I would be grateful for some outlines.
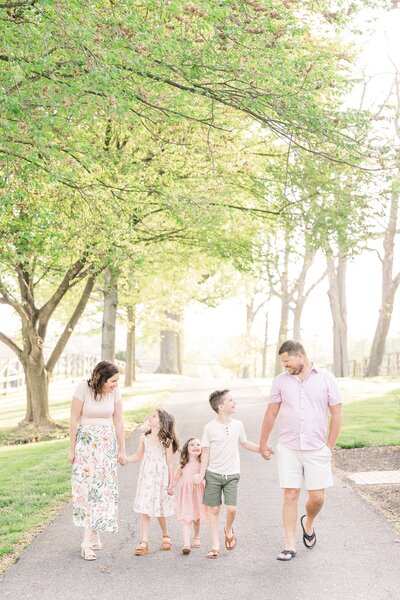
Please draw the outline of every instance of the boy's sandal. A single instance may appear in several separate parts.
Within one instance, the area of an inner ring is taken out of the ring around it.
[[[184,546],[182,549],[182,554],[185,555],[189,555],[191,552],[191,548],[188,546]]]
[[[193,537],[192,546],[192,548],[200,548],[201,546],[200,538],[198,537]]]
[[[215,549],[212,549],[207,553],[206,558],[213,559],[217,559],[219,555],[219,550]]]
[[[100,535],[98,531],[92,531],[91,537],[90,546],[93,550],[99,550],[103,549],[103,546],[100,539]]]
[[[134,555],[140,556],[143,555],[147,554],[149,551],[150,550],[148,542],[144,541],[141,541],[138,546],[134,549]]]
[[[295,551],[291,550],[282,550],[279,555],[278,554],[277,560],[285,562],[287,562],[293,559],[297,554]]]
[[[81,550],[80,551],[81,555],[85,560],[90,561],[96,560],[96,555],[94,551],[91,547],[90,545],[86,545],[82,544],[81,546]]]
[[[232,536],[230,537],[229,538],[226,534],[226,529],[224,529],[225,537],[225,546],[227,550],[234,550],[236,546],[236,538],[234,534],[233,527],[232,530]]]
[[[160,547],[161,550],[166,551],[167,551],[171,550],[172,546],[172,542],[170,537],[169,535],[167,536],[162,536],[162,543]]]

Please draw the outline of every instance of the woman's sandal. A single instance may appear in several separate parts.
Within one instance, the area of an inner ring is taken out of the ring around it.
[[[162,542],[160,548],[160,549],[164,551],[168,551],[172,549],[172,543],[171,539],[169,535],[164,535],[166,536],[162,536]]]
[[[134,555],[139,556],[147,554],[149,551],[150,550],[148,542],[144,541],[141,541],[134,551]]]
[[[188,546],[184,546],[182,549],[182,554],[185,555],[189,555],[191,552],[191,548]]]
[[[200,548],[201,546],[200,538],[195,536],[194,538],[193,536],[192,547],[193,548]]]
[[[85,545],[81,544],[81,549],[80,551],[81,555],[85,560],[90,561],[96,560],[96,555],[90,545]]]
[[[93,550],[99,550],[103,549],[103,546],[100,539],[100,535],[98,531],[92,531],[91,537],[90,546]]]
[[[277,560],[285,562],[287,562],[291,560],[297,555],[296,551],[290,550],[285,550],[285,549],[280,552],[280,555],[284,555],[281,558],[278,554]]]
[[[213,559],[217,559],[219,555],[219,550],[215,549],[212,549],[207,553],[206,558]]]

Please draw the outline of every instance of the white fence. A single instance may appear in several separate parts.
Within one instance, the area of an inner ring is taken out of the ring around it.
[[[90,373],[99,360],[98,356],[87,355],[75,353],[68,353],[61,356],[57,363],[52,375],[52,379],[60,379],[68,377],[88,377]],[[24,371],[22,365],[18,359],[4,359],[0,361],[0,394],[5,395],[10,392],[19,390],[24,388],[26,384]],[[123,371],[125,364],[123,361],[114,360],[115,364]]]

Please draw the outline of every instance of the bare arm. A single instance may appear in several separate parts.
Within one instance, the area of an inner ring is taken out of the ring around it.
[[[143,459],[144,453],[144,435],[143,433],[140,437],[138,448],[136,452],[134,454],[127,456],[127,463],[132,463],[137,462]]]
[[[327,442],[327,446],[332,450],[334,449],[336,441],[340,431],[342,420],[342,404],[337,404],[329,406],[329,410],[331,415],[331,417],[328,435]]]
[[[248,441],[244,442],[240,442],[240,447],[253,452],[260,452],[260,446],[255,444],[255,443]]]
[[[82,411],[83,405],[83,401],[73,397],[71,405],[70,427],[69,430],[70,443],[69,458],[70,462],[74,464],[75,456],[76,437],[78,425]]]
[[[174,474],[173,483],[173,487],[177,487],[176,486],[179,482],[182,476],[182,468],[180,465],[176,470]]]
[[[123,412],[122,399],[115,402],[114,414],[113,418],[119,447],[118,457],[118,461],[121,465],[125,465],[127,460],[125,446],[125,434],[123,416]]]
[[[280,402],[276,402],[268,405],[263,421],[261,429],[260,438],[260,452],[265,460],[269,460],[274,453],[273,449],[268,445],[269,436],[273,428],[280,409]]]
[[[209,457],[210,451],[209,447],[202,447],[201,462],[200,473],[196,475],[195,474],[192,481],[196,484],[201,484],[204,479],[205,475],[209,462]]]

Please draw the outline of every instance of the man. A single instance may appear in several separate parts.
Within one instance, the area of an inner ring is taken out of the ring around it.
[[[265,460],[269,460],[274,451],[268,445],[268,439],[279,413],[279,435],[277,449],[277,460],[280,485],[283,491],[283,505],[282,512],[285,535],[285,547],[276,559],[283,561],[289,561],[296,556],[295,533],[297,518],[297,506],[302,480],[309,495],[305,507],[306,514],[301,517],[300,522],[303,533],[303,542],[306,548],[311,550],[315,547],[317,539],[314,529],[314,519],[323,507],[325,489],[333,485],[331,465],[332,452],[339,433],[342,419],[341,406],[343,401],[334,376],[329,372],[321,369],[309,361],[303,346],[298,341],[288,340],[283,343],[279,350],[279,356],[286,371],[275,378],[272,383],[270,399],[263,421],[260,439],[260,452]],[[331,415],[328,435],[326,438],[328,408]]]

